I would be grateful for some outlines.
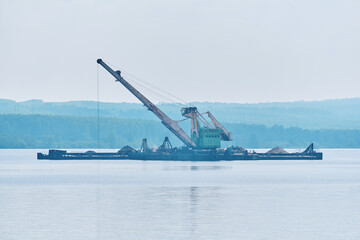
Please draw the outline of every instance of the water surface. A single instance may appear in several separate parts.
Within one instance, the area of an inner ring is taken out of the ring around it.
[[[244,161],[222,162],[173,162],[149,161],[36,161],[36,150],[0,150],[0,239],[172,239],[342,239],[360,239],[360,149],[333,149],[324,151],[324,161]]]

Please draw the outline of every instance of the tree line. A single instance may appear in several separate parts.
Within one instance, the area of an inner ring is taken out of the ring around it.
[[[0,114],[0,148],[99,148],[113,148],[118,149],[126,145],[136,148],[140,147],[142,138],[147,138],[150,146],[160,146],[165,136],[168,136],[173,145],[182,147],[182,143],[165,127],[157,120],[122,119],[111,117],[103,117],[98,120],[97,117],[87,116],[64,116],[31,114],[27,115],[23,114]],[[257,124],[223,123],[228,130],[233,132],[234,141],[230,142],[223,142],[223,147],[231,145],[241,146],[247,148],[271,148],[277,146],[285,148],[304,148],[312,142],[319,148],[360,148],[360,130],[339,130],[329,129],[313,130],[294,127],[284,127],[279,125],[269,126]],[[189,131],[188,126],[185,131]]]
[[[199,112],[211,111],[220,122],[233,123],[242,123],[250,125],[264,125],[271,128],[274,124],[286,127],[297,127],[307,129],[360,129],[360,110],[360,98],[344,99],[317,101],[307,101],[272,103],[244,104],[238,103],[221,103],[199,102],[193,104],[198,107]],[[49,102],[44,102],[41,100],[31,100],[23,102],[17,102],[10,100],[0,99],[0,114],[31,114],[54,115],[79,116],[97,116],[97,102],[91,101]],[[158,119],[141,104],[133,103],[110,103],[100,102],[100,115],[103,117],[110,117],[126,119],[156,120]],[[160,103],[159,107],[174,120],[179,120],[182,118],[178,104]]]

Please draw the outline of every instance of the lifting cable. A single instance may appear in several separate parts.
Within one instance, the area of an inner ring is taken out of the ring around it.
[[[99,82],[99,65],[97,64],[96,63],[97,67],[97,139],[98,137],[97,142],[97,147],[99,151],[100,145],[100,99]]]
[[[189,104],[189,103],[182,99],[154,85],[147,81],[146,81],[139,77],[110,63],[108,64],[117,69],[121,69],[121,72],[125,73],[128,77],[126,77],[126,81],[127,81],[136,85],[152,97],[156,99],[164,102],[168,102],[184,106]],[[148,85],[148,87],[146,86],[144,85]]]
[[[176,102],[182,104],[187,105],[187,102],[184,100],[164,90],[150,83],[149,82],[142,79],[124,70],[125,73],[129,75],[133,78],[136,79],[141,82],[147,84],[152,87],[158,91],[164,93],[160,95],[163,95],[164,94],[170,96],[165,98],[170,99],[172,99],[168,97],[172,97],[174,102],[174,100],[176,100],[178,101]],[[135,81],[134,79],[133,81]]]
[[[136,85],[138,89],[139,87],[141,90],[141,92],[145,92],[152,97],[155,98],[160,101],[168,101],[172,103],[173,103],[173,100],[163,95],[157,93],[145,86],[139,83],[138,82],[128,78],[126,78],[126,82],[127,81],[133,85]]]
[[[150,95],[153,97],[154,97],[162,102],[167,102],[172,103],[183,106],[187,104],[185,104],[180,102],[174,99],[154,90],[153,90],[141,83],[140,83],[132,78],[127,78],[127,81],[133,84],[135,84],[143,90],[144,90]]]

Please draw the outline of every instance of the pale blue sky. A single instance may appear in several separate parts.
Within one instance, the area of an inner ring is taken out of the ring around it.
[[[249,102],[287,101],[337,98],[360,97],[360,1],[303,0],[295,1],[282,0],[266,1],[251,0],[245,1],[124,1],[106,0],[100,1],[86,0],[58,1],[44,0],[0,0],[0,97],[18,100],[41,99],[47,101],[96,100],[96,59],[100,57],[106,62],[112,63],[188,101]],[[138,102],[121,85],[113,82],[108,74],[101,70],[100,79],[100,100],[114,102]]]

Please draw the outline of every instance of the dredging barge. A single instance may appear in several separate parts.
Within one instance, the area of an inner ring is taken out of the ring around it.
[[[123,160],[127,159],[132,160],[167,160],[190,161],[217,161],[224,160],[228,161],[235,160],[322,160],[322,153],[314,151],[313,143],[303,152],[289,153],[282,149],[277,147],[265,153],[250,152],[241,147],[236,147],[232,146],[225,149],[221,149],[221,141],[232,141],[232,134],[208,111],[200,114],[195,106],[181,108],[181,114],[185,119],[178,121],[173,120],[169,117],[147,98],[122,77],[119,70],[115,71],[100,59],[96,62],[115,77],[117,82],[119,82],[132,93],[135,97],[141,101],[148,110],[153,112],[169,130],[186,145],[180,148],[173,148],[167,136],[162,145],[156,149],[150,149],[145,138],[139,150],[126,146],[116,152],[102,153],[93,151],[89,151],[82,153],[72,153],[65,150],[49,150],[49,154],[38,153],[36,157],[40,160],[44,159],[55,160]],[[191,136],[187,135],[178,123],[185,120],[191,120]]]
[[[246,150],[240,147],[231,147],[224,149],[201,150],[185,148],[165,148],[159,147],[158,149],[154,150],[149,149],[144,151],[143,149],[137,150],[130,147],[126,146],[116,152],[102,152],[88,151],[83,153],[69,152],[65,150],[49,150],[49,154],[38,153],[36,157],[40,160],[48,159],[49,160],[145,160],[176,161],[223,161],[246,160],[322,160],[322,153],[314,151],[312,143],[304,152],[288,153],[282,149],[277,147],[265,153],[259,153]]]

